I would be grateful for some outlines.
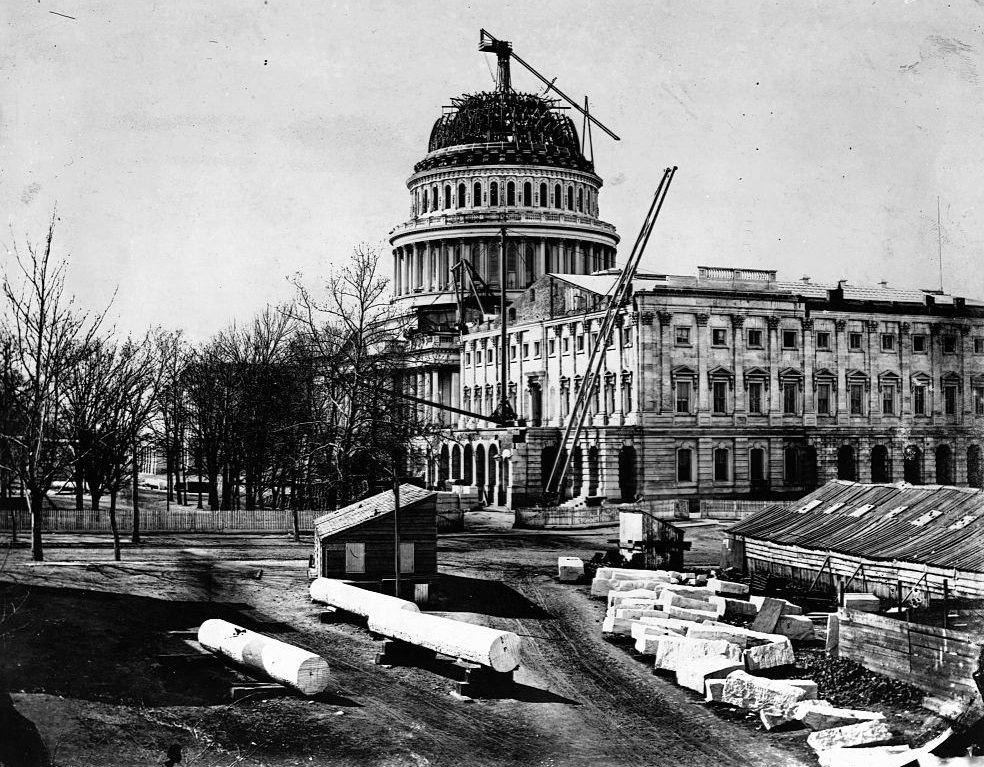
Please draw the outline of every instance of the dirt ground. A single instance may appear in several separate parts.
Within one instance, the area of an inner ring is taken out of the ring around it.
[[[150,536],[142,547],[126,547],[122,564],[114,563],[106,536],[49,535],[45,563],[33,565],[25,549],[14,550],[0,576],[0,600],[8,617],[0,626],[0,690],[11,689],[16,708],[36,723],[58,765],[163,765],[168,746],[181,746],[184,765],[770,765],[813,765],[803,732],[769,733],[708,706],[696,695],[652,674],[649,667],[601,637],[603,602],[589,598],[587,586],[560,585],[554,578],[558,555],[587,557],[608,547],[616,528],[572,532],[513,531],[506,514],[469,513],[466,532],[439,537],[441,574],[431,611],[516,632],[527,640],[515,696],[464,701],[450,695],[454,684],[439,668],[384,668],[373,664],[376,644],[362,624],[322,624],[307,594],[306,564],[311,541],[295,544],[281,536]],[[311,700],[293,696],[228,702],[229,684],[242,677],[236,670],[209,660],[181,660],[170,656],[192,653],[180,633],[211,617],[222,617],[324,655],[333,670],[331,693]],[[687,528],[687,539],[695,541],[687,565],[713,565],[717,563],[722,527],[704,524]]]

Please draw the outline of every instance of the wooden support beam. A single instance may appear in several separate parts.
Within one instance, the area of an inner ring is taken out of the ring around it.
[[[315,695],[325,690],[329,682],[329,670],[327,662],[319,656],[281,641],[256,633],[220,619],[209,619],[202,624],[198,632],[198,640],[206,648],[248,668],[261,672],[275,680],[291,687],[306,695]]]

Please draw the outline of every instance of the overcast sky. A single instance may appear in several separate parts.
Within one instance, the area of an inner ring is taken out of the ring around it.
[[[781,277],[938,288],[937,197],[941,202],[945,289],[984,299],[984,172],[981,147],[984,122],[984,7],[970,0],[872,2],[488,2],[286,2],[279,0],[128,2],[6,0],[1,8],[0,209],[9,224],[0,234],[4,250],[27,235],[40,238],[53,205],[58,204],[57,250],[71,254],[70,284],[83,303],[98,308],[120,287],[111,312],[120,329],[138,331],[152,324],[183,328],[200,338],[292,293],[286,277],[299,271],[311,283],[363,241],[385,249],[389,230],[409,215],[406,178],[424,154],[431,126],[451,96],[492,88],[494,60],[477,52],[479,28],[485,27],[575,98],[590,96],[592,112],[623,138],[616,143],[595,130],[596,170],[604,178],[600,211],[631,244],[664,165],[680,167],[642,267],[690,275],[698,264],[778,268]],[[516,66],[514,87],[537,92],[538,83]]]

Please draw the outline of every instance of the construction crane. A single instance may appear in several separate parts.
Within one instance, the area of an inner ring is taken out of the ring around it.
[[[631,293],[631,284],[677,168],[673,167],[665,169],[644,222],[628,259],[617,279],[612,291],[612,296],[595,342],[591,349],[586,371],[580,388],[573,402],[545,491],[548,496],[563,500],[564,484],[571,462],[574,448],[578,442],[594,389],[598,385],[606,349],[616,325],[615,320],[619,310],[628,303]]]

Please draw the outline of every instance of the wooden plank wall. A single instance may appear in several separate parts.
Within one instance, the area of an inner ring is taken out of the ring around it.
[[[839,624],[839,655],[875,672],[906,683],[939,697],[955,700],[973,698],[979,694],[972,675],[977,669],[984,642],[984,638],[964,632],[949,630],[896,620],[868,613],[846,610],[838,612]]]
[[[289,532],[292,528],[291,511],[272,509],[214,511],[192,509],[174,506],[171,510],[149,509],[140,511],[141,532]],[[43,509],[44,532],[107,531],[111,530],[108,506],[96,511],[89,509]],[[133,525],[133,509],[119,506],[116,511],[118,527],[121,533],[131,533]],[[298,516],[300,531],[310,533],[313,529],[313,520],[326,512],[300,509]],[[17,528],[20,533],[31,529],[30,513],[17,511]],[[11,527],[10,512],[0,514],[0,531],[9,531]]]

